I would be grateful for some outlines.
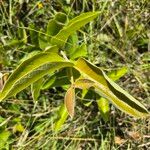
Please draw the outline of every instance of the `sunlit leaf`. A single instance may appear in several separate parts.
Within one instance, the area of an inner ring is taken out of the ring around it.
[[[21,123],[17,123],[13,128],[13,132],[16,133],[17,132],[21,132],[21,134],[24,130],[24,128],[22,124]]]
[[[122,67],[121,69],[115,70],[112,71],[107,74],[108,77],[114,81],[118,80],[119,79],[127,73],[128,71],[127,67]]]
[[[99,68],[95,66],[89,62],[82,58],[80,58],[77,62],[75,66],[76,69],[80,71],[83,75],[87,77],[91,80],[95,82],[96,85],[95,86],[97,92],[103,97],[107,99],[113,104],[121,110],[135,117],[144,117],[148,115],[150,115],[149,114],[146,108],[138,101],[124,90],[113,81]]]
[[[108,100],[102,97],[101,98],[97,100],[98,107],[102,116],[102,117],[106,123],[109,119],[109,110],[110,112],[109,104]],[[122,67],[121,69],[115,70],[112,71],[107,74],[109,78],[113,80],[114,81],[118,80],[120,78],[126,74],[128,70],[126,67]]]
[[[66,120],[68,116],[68,113],[66,108],[64,104],[62,104],[59,109],[58,117],[59,117],[57,121],[55,122],[54,129],[55,131],[59,131],[62,127],[62,126]]]
[[[33,83],[38,80],[42,77],[47,74],[52,73],[56,70],[61,69],[59,68],[69,67],[73,66],[73,64],[65,60],[57,54],[55,53],[40,53],[26,60],[21,64],[18,67],[11,75],[4,86],[0,94],[0,101],[9,97],[13,96]]]
[[[52,46],[49,46],[45,48],[45,52],[53,52],[58,53],[59,49],[56,45]]]
[[[81,57],[86,57],[87,55],[87,49],[86,44],[83,43],[82,45],[78,46],[75,50],[70,56],[71,59],[75,59]]]
[[[109,112],[110,108],[109,107],[109,103],[107,99],[101,97],[98,101],[97,99],[97,102],[99,110],[100,111],[103,118],[106,123],[109,119]]]
[[[6,148],[5,145],[7,143],[8,139],[11,134],[10,132],[6,130],[7,131],[4,131],[0,132],[0,149]]]
[[[57,45],[59,46],[57,47],[63,47],[67,40],[69,36],[86,24],[91,21],[95,18],[101,13],[99,12],[86,12],[88,13],[84,13],[72,19],[68,24],[64,26],[62,30],[60,30],[60,31],[56,36],[52,37],[51,42],[52,44]]]

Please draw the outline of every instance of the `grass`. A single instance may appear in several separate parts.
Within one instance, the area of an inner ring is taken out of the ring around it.
[[[31,43],[26,43],[25,45],[12,43],[17,39],[17,31],[19,28],[22,21],[26,28],[30,23],[36,23],[37,28],[44,28],[49,19],[57,12],[64,12],[71,18],[83,12],[100,10],[101,14],[99,18],[87,25],[79,31],[80,41],[86,41],[88,48],[88,59],[95,64],[102,67],[107,71],[114,70],[127,65],[129,72],[117,82],[137,99],[143,103],[150,110],[149,104],[150,102],[150,79],[149,75],[150,65],[150,50],[149,46],[150,40],[150,22],[149,11],[150,5],[148,0],[123,1],[125,0],[115,1],[111,0],[105,1],[94,0],[86,1],[77,0],[69,1],[60,1],[62,0],[52,1],[48,0],[42,1],[31,1],[25,2],[9,0],[9,1],[0,1],[0,71],[3,73],[11,72],[18,64],[19,60],[27,53],[33,49],[27,51],[26,47]],[[106,123],[102,120],[101,116],[96,104],[94,95],[92,99],[93,103],[88,107],[84,106],[80,99],[77,100],[75,119],[68,118],[63,126],[62,130],[57,133],[53,131],[55,119],[57,118],[58,107],[62,104],[65,92],[62,88],[52,89],[46,91],[42,91],[39,101],[34,103],[28,88],[22,92],[14,99],[10,99],[1,103],[0,106],[0,139],[2,138],[2,133],[6,133],[8,130],[8,137],[4,141],[0,140],[0,145],[5,145],[5,149],[41,149],[45,150],[50,149],[64,149],[68,150],[77,149],[87,149],[103,150],[108,149],[112,150],[137,149],[141,150],[150,148],[150,118],[144,119],[135,119],[121,112],[112,106],[110,114],[110,121]]]

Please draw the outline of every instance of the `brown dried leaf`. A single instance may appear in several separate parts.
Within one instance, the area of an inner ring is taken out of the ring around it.
[[[65,100],[64,98],[65,105],[69,114],[71,117],[72,119],[74,115],[75,100],[75,90],[73,86],[71,86],[67,91],[65,95]]]
[[[1,91],[3,87],[7,79],[8,79],[9,73],[2,74],[0,71],[0,89]]]
[[[116,144],[120,145],[125,143],[126,141],[127,140],[120,138],[122,137],[116,136],[115,139],[115,144]]]
[[[3,86],[3,82],[1,78],[0,80],[0,90],[1,90]]]
[[[135,140],[138,140],[142,137],[139,132],[131,131],[132,132],[128,132],[128,135]]]

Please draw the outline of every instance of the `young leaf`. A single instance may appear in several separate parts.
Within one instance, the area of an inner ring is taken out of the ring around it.
[[[42,88],[43,78],[41,78],[35,82],[31,85],[31,89],[32,95],[34,101],[37,101],[40,94],[41,86]]]
[[[46,53],[40,53],[28,59],[18,66],[18,67],[12,74],[7,81],[2,90],[0,94],[0,101],[9,97],[13,96],[33,83],[38,80],[45,75],[49,73],[53,73],[56,69],[57,70],[61,68],[74,66],[73,65],[73,64],[67,61],[67,62],[61,57],[58,54],[54,53],[48,53],[44,52]]]
[[[80,58],[76,63],[76,64],[74,67],[82,73],[91,80],[95,82],[95,87],[97,91],[102,97],[106,98],[117,107],[121,110],[135,117],[144,117],[148,115],[150,115],[149,114],[146,108],[138,101],[125,91],[114,82],[110,79],[108,77],[101,69],[95,66],[86,60],[82,58]]]
[[[74,52],[71,54],[70,58],[74,60],[75,59],[81,57],[86,57],[87,55],[87,48],[85,43],[83,43],[83,44],[76,48]]]
[[[84,13],[74,18],[65,26],[63,28],[56,36],[52,37],[51,42],[53,45],[57,45],[59,47],[63,47],[67,40],[70,35],[74,33],[74,32],[78,30],[83,26],[91,21],[95,18],[101,13],[99,12],[86,12],[88,13]]]
[[[50,38],[49,36],[48,38],[48,42],[51,38],[52,36],[56,35],[62,28],[67,20],[67,16],[63,13],[60,13],[60,12],[56,14],[53,20],[52,18],[48,23],[47,28],[47,34],[51,36]]]
[[[109,119],[109,113],[110,107],[109,109],[109,104],[108,100],[102,97],[98,100],[97,101],[98,107],[101,114],[105,122],[107,122]]]
[[[68,116],[68,113],[66,108],[64,104],[62,104],[59,109],[59,115],[58,113],[59,118],[58,119],[55,123],[54,128],[55,131],[59,131],[66,120]]]
[[[9,136],[12,134],[8,131],[6,130],[1,132],[0,130],[0,149],[6,149],[6,143],[8,142]]]
[[[72,119],[74,115],[75,100],[75,89],[72,85],[67,91],[65,96],[65,100],[64,98],[65,105],[69,114],[71,117]]]
[[[108,77],[114,81],[118,80],[119,79],[127,73],[128,71],[127,67],[123,67],[120,69],[111,71],[111,72],[107,74]]]

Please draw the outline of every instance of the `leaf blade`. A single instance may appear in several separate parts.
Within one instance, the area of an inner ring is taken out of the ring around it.
[[[62,126],[65,122],[67,120],[68,114],[67,110],[64,104],[62,104],[59,109],[59,112],[58,117],[59,117],[57,121],[55,122],[54,127],[54,131],[56,131],[56,132],[60,130],[61,130]]]
[[[16,94],[32,83],[36,81],[46,74],[49,73],[51,73],[56,70],[64,67],[73,66],[73,64],[69,62],[65,62],[67,61],[65,60],[57,54],[55,53],[40,53],[26,60],[18,66],[18,67],[9,78],[5,85],[4,86],[0,94],[0,101]]]
[[[102,97],[98,100],[97,99],[98,108],[102,116],[102,117],[106,123],[109,119],[109,110],[110,112],[109,104],[108,100]]]
[[[148,115],[150,115],[149,114],[146,108],[138,101],[125,91],[114,82],[109,79],[107,75],[99,68],[95,66],[89,62],[82,58],[80,58],[74,67],[81,72],[87,77],[89,78],[96,83],[95,89],[96,87],[97,91],[97,92],[105,98],[106,98],[117,107],[124,112],[135,117],[144,117]]]
[[[56,36],[52,37],[51,42],[53,45],[57,45],[59,47],[63,47],[67,40],[69,36],[86,24],[91,21],[95,18],[101,13],[99,12],[86,12],[88,13],[84,13],[79,16],[78,16],[73,19],[65,26],[63,28]]]

